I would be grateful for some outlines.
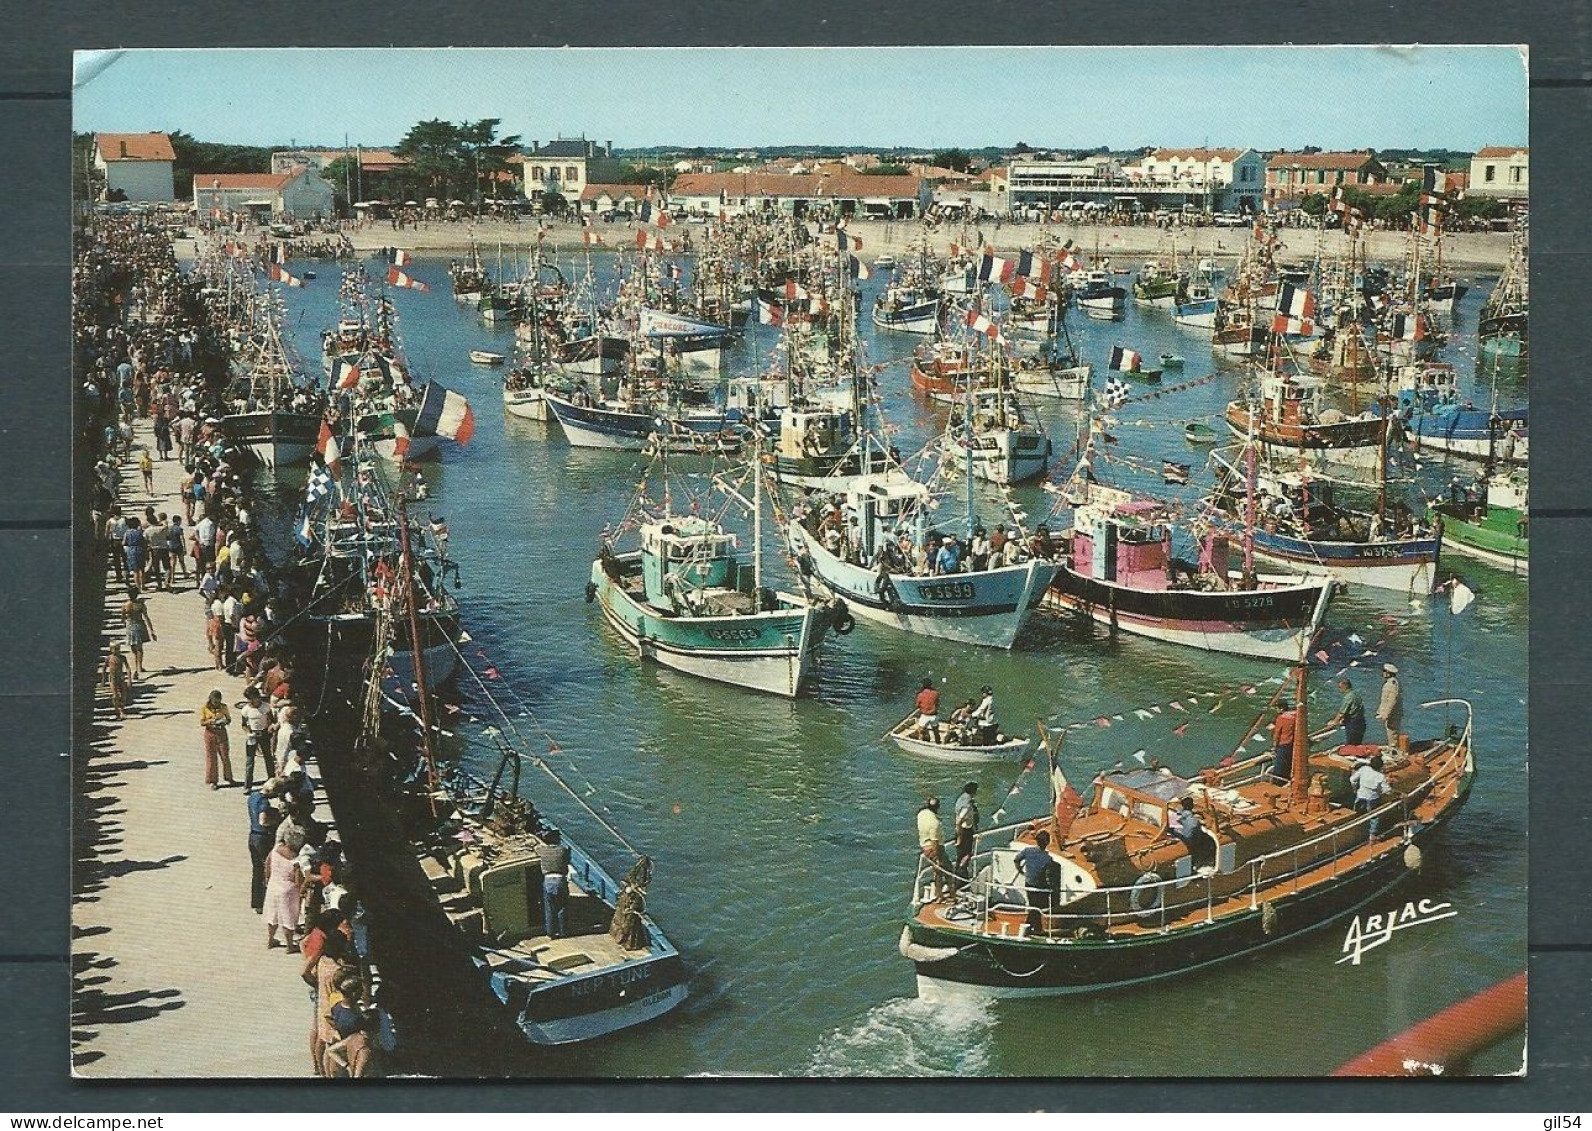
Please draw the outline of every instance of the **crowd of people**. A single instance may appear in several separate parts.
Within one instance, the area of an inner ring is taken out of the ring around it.
[[[212,790],[241,785],[246,799],[251,908],[266,921],[266,946],[300,956],[313,1005],[310,1046],[313,1070],[319,1075],[366,1075],[377,1049],[393,1047],[391,1021],[372,999],[372,978],[359,904],[349,889],[351,869],[339,843],[318,813],[312,776],[313,753],[293,687],[293,664],[280,630],[291,616],[285,583],[274,574],[250,506],[245,473],[219,430],[219,393],[227,366],[225,328],[196,281],[179,270],[171,227],[156,216],[105,216],[82,230],[74,265],[74,380],[81,383],[80,440],[94,460],[89,505],[95,555],[119,593],[120,638],[111,642],[100,672],[116,719],[127,718],[135,686],[147,677],[145,649],[158,641],[149,593],[196,593],[214,670],[246,681],[236,700],[216,687],[196,709],[205,785]],[[182,465],[177,494],[161,502],[155,464],[174,460]],[[229,731],[236,725],[243,744],[243,782],[235,777]],[[135,422],[148,421],[151,444],[135,446]],[[140,510],[131,496],[140,485],[148,502]]]
[[[1041,524],[1026,538],[1017,525],[975,525],[969,538],[930,529],[920,540],[902,529],[894,538],[880,537],[872,554],[855,508],[842,496],[837,495],[813,503],[799,517],[830,554],[845,561],[886,574],[922,577],[986,571],[1020,564],[1034,558],[1053,560],[1061,550],[1047,526]]]

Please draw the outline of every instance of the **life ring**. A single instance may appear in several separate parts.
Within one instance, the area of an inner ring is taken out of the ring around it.
[[[1131,911],[1140,914],[1152,913],[1160,908],[1163,900],[1163,893],[1160,887],[1161,879],[1154,871],[1144,873],[1133,884],[1129,899]]]
[[[585,588],[585,600],[588,604],[594,602],[598,588],[595,582],[589,581]]]

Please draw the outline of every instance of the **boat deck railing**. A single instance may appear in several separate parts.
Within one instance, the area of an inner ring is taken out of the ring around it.
[[[1334,878],[1353,867],[1343,862],[1370,841],[1373,823],[1382,834],[1399,829],[1409,838],[1420,827],[1413,812],[1454,768],[1454,762],[1470,757],[1473,723],[1468,701],[1444,698],[1421,706],[1464,705],[1468,716],[1461,734],[1448,740],[1420,785],[1348,821],[1290,847],[1250,859],[1226,874],[1210,866],[1164,880],[1151,870],[1132,885],[1103,888],[1076,887],[1067,883],[1068,858],[1061,863],[1062,878],[1051,909],[1041,911],[1043,929],[1036,936],[1049,941],[1089,937],[1125,927],[1162,933],[1174,927],[1214,923],[1218,906],[1247,897],[1249,911],[1259,910],[1267,900],[1300,892],[1323,877]],[[1004,881],[995,877],[995,850],[974,853],[965,875],[918,857],[912,896],[913,910],[933,902],[935,884],[953,893],[944,918],[968,923],[973,932],[1022,939],[1032,937],[1021,872]],[[1018,822],[980,833],[980,840],[1031,828],[1034,822]],[[1271,757],[1267,754],[1227,770],[1243,776],[1248,768]],[[1085,912],[1067,912],[1067,904],[1086,901],[1096,909]],[[1248,873],[1247,883],[1234,884],[1233,872]]]

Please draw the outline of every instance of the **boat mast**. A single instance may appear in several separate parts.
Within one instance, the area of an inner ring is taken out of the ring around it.
[[[1309,770],[1309,740],[1307,716],[1307,665],[1301,661],[1296,668],[1296,714],[1292,754],[1292,764],[1290,777],[1291,799],[1296,804],[1303,804],[1307,801],[1308,789],[1307,777]]]
[[[422,748],[426,763],[433,815],[437,812],[435,794],[438,787],[438,777],[432,743],[432,726],[429,695],[415,589],[406,503],[401,492],[397,495],[397,509],[404,591],[410,633],[417,697],[422,728]]]
[[[750,445],[752,453],[753,492],[752,496],[753,516],[753,556],[754,592],[760,608],[762,599],[762,468],[761,452],[757,443]]]
[[[1243,584],[1249,588],[1254,575],[1254,540],[1253,536],[1256,520],[1256,503],[1255,498],[1257,467],[1257,444],[1255,432],[1255,414],[1252,409],[1249,414],[1248,441],[1245,448],[1245,469],[1246,503],[1244,533],[1242,545],[1243,553]]]

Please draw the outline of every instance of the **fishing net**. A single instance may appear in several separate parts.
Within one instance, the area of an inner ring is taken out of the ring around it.
[[[649,856],[640,855],[622,882],[609,932],[616,943],[626,950],[644,950],[648,944],[647,933],[643,918],[645,911],[645,892],[652,875],[652,863]]]

